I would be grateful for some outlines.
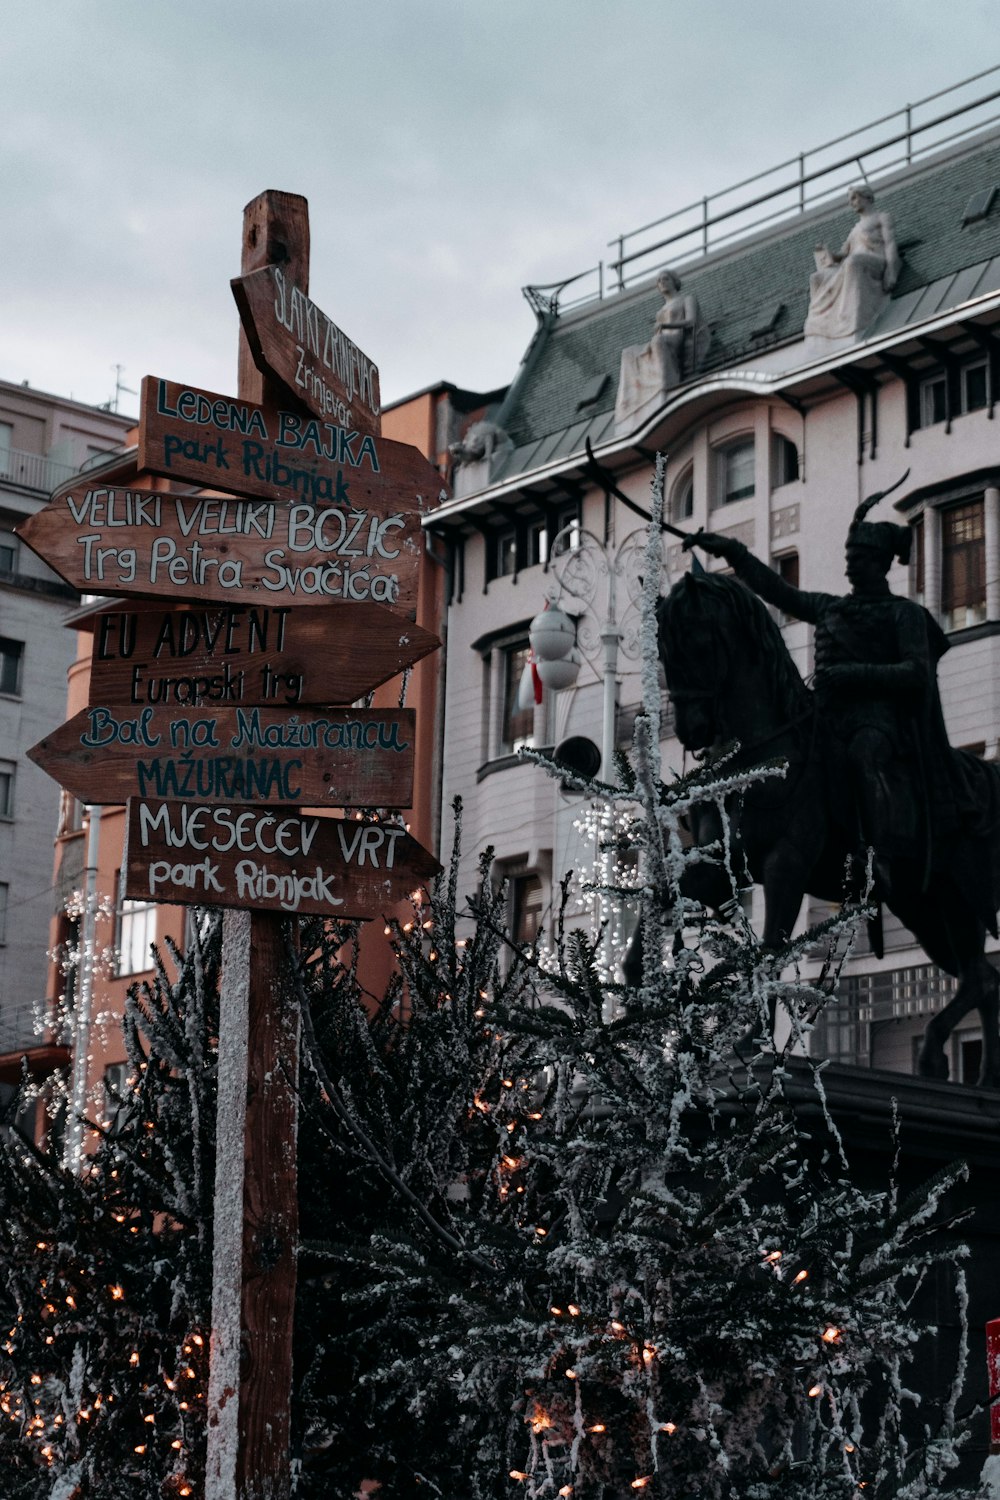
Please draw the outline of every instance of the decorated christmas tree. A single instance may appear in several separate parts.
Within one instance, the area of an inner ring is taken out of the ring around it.
[[[644,715],[617,784],[577,783],[596,806],[597,872],[568,872],[549,932],[531,947],[513,942],[486,849],[474,893],[459,889],[460,808],[450,867],[404,921],[386,923],[399,969],[382,997],[364,993],[350,929],[314,923],[287,952],[303,1012],[300,1260],[295,1355],[294,1460],[297,1494],[319,1500],[353,1496],[618,1500],[634,1492],[680,1500],[830,1500],[972,1494],[954,1485],[964,1345],[957,1341],[954,1379],[917,1405],[908,1371],[936,1330],[917,1319],[912,1298],[935,1266],[964,1301],[960,1257],[948,1236],[943,1200],[958,1167],[904,1200],[891,1179],[876,1193],[857,1185],[824,1098],[822,1072],[800,1046],[834,987],[836,962],[808,984],[797,969],[817,941],[849,942],[849,918],[777,952],[764,951],[744,917],[725,840],[713,852],[688,848],[683,819],[695,802],[736,797],[747,778],[708,763],[680,780],[661,775],[654,623],[656,568],[649,567],[645,603]],[[210,1293],[218,930],[211,926],[169,974],[132,991],[125,1026],[132,1076],[83,1173],[67,1173],[58,1157],[10,1133],[0,1156],[3,1342],[0,1352],[0,1462],[5,1500],[143,1500],[201,1492]],[[574,915],[588,884],[605,911],[642,899],[641,984],[612,980],[605,935]],[[685,871],[707,857],[727,871],[733,897],[720,916],[685,896]],[[639,846],[641,889],[616,873],[613,851],[624,837]],[[805,1085],[820,1108],[806,1129],[798,1103]],[[772,1041],[772,1012],[779,1012],[783,1045]]]

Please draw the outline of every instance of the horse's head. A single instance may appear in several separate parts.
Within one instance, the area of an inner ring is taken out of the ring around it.
[[[668,693],[674,708],[676,733],[683,746],[692,751],[705,749],[721,737],[720,706],[725,689],[728,667],[728,655],[724,646],[725,625],[721,615],[718,591],[712,586],[720,581],[717,575],[687,573],[657,604],[659,653],[665,674]]]
[[[783,720],[794,719],[809,702],[806,688],[785,647],[781,634],[763,603],[737,579],[728,574],[687,573],[659,602],[657,611],[659,650],[675,715],[677,736],[687,750],[701,750],[725,740],[754,741]]]

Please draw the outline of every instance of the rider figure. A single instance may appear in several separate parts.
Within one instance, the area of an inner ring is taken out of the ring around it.
[[[743,582],[780,611],[815,625],[815,678],[820,753],[825,756],[831,809],[850,807],[853,825],[842,830],[858,874],[865,868],[867,847],[874,850],[877,894],[887,895],[891,862],[899,858],[920,863],[918,886],[924,885],[930,866],[932,833],[941,823],[935,798],[951,803],[955,817],[962,794],[951,771],[952,757],[942,716],[936,678],[936,665],[949,643],[924,607],[890,592],[886,576],[894,558],[908,562],[911,536],[909,527],[863,520],[876,496],[858,507],[846,541],[846,574],[852,590],[844,596],[801,590],[790,585],[733,538],[701,531],[689,539],[711,555],[724,558]],[[945,824],[954,827],[954,817],[945,812]]]

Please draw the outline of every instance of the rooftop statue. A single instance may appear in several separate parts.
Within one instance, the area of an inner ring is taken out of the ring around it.
[[[665,300],[655,316],[653,334],[648,344],[625,347],[621,354],[620,375],[615,412],[616,428],[632,425],[661,400],[667,391],[679,384],[684,376],[693,373],[702,355],[708,332],[693,294],[682,294],[680,278],[668,270],[658,277],[657,286]]]
[[[789,585],[734,538],[700,531],[687,542],[727,561],[737,575],[687,574],[659,604],[660,649],[680,740],[690,750],[720,749],[736,740],[735,769],[781,758],[787,762],[787,776],[755,785],[727,808],[735,863],[765,890],[765,943],[776,947],[791,934],[805,893],[833,903],[865,894],[869,848],[873,851],[874,894],[911,930],[931,960],[960,981],[955,996],[926,1028],[919,1066],[924,1076],[948,1077],[944,1040],[969,1009],[979,1009],[985,1034],[981,1083],[1000,1088],[998,976],[983,954],[986,932],[997,933],[996,915],[1000,900],[1000,768],[950,746],[942,716],[935,669],[949,642],[923,606],[892,593],[886,578],[893,559],[908,554],[909,529],[863,518],[878,495],[858,508],[847,539],[847,596],[805,591]],[[815,626],[816,671],[812,691],[802,680],[762,599]],[[723,904],[734,894],[724,871],[707,863],[694,867],[692,896],[711,906]],[[717,806],[705,803],[692,820],[697,843],[716,843],[722,833]]]
[[[890,215],[875,209],[873,190],[864,185],[851,189],[847,198],[858,218],[840,251],[833,253],[825,243],[817,245],[815,251],[816,269],[810,277],[810,303],[804,329],[804,335],[833,339],[855,338],[867,328],[883,308],[899,274],[899,258]]]

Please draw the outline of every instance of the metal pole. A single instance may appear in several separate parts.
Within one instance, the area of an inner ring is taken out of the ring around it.
[[[67,1170],[79,1174],[83,1164],[83,1121],[86,1110],[88,1071],[89,1037],[92,1005],[96,920],[96,899],[101,811],[100,806],[89,806],[89,817],[82,921],[78,964],[79,978],[74,1020],[72,1081],[64,1151],[64,1165]]]

